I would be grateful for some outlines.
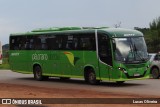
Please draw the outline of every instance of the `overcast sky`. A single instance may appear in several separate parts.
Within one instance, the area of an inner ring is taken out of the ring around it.
[[[159,16],[160,16],[160,0],[0,0],[0,41],[4,44],[8,43],[9,34],[12,33],[31,31],[32,29],[41,28],[51,27],[74,26],[103,26],[114,27],[114,25],[120,22],[121,22],[121,27],[133,29],[135,27],[149,27],[149,23],[155,18]]]

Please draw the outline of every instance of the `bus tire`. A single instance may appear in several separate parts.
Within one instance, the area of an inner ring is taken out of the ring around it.
[[[40,66],[35,66],[33,70],[34,75],[34,79],[39,80],[37,81],[41,81],[45,78],[42,76],[42,70]]]
[[[88,76],[84,79],[88,79],[84,81],[87,81],[89,84],[94,85],[99,84],[101,82],[98,80],[96,80],[96,76],[94,71],[92,70],[94,69],[89,69],[86,76]]]
[[[159,74],[159,69],[156,67],[155,67],[151,69],[151,73],[153,78],[155,79],[159,79],[160,73]]]

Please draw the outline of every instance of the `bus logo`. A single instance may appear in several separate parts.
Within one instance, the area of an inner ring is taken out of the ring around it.
[[[69,52],[64,52],[64,53],[67,57],[69,61],[71,64],[71,65],[75,66],[76,62],[80,59],[79,57],[75,57],[73,53]]]
[[[48,60],[48,55],[46,54],[32,54],[32,60]]]

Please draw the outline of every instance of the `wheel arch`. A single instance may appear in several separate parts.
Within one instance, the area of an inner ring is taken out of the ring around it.
[[[89,64],[88,64],[84,66],[84,72],[88,70],[89,69],[93,69],[95,72],[95,67],[93,65]]]
[[[88,66],[87,64],[84,68],[84,78],[86,82],[92,85],[94,85],[99,84],[101,80],[100,80],[98,76],[96,76],[99,74],[95,74],[99,72],[96,72],[96,70],[94,66],[89,64]],[[92,75],[92,76],[91,77],[91,75]],[[97,78],[98,77],[98,80]]]
[[[34,74],[34,69],[37,65],[38,66],[42,68],[41,64],[39,63],[33,63],[32,73],[33,72]]]
[[[93,69],[93,71],[96,75],[95,71],[95,67],[93,65],[89,64],[88,64],[84,66],[84,71],[83,69],[84,73],[84,78],[87,74],[89,69]]]

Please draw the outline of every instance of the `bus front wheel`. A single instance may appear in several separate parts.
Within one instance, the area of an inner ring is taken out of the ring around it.
[[[42,71],[42,70],[40,66],[35,66],[33,72],[34,74],[34,78],[39,81],[43,80]]]
[[[98,80],[96,80],[96,76],[95,72],[91,69],[87,72],[86,78],[85,76],[85,81],[92,85],[99,84],[101,82]]]

